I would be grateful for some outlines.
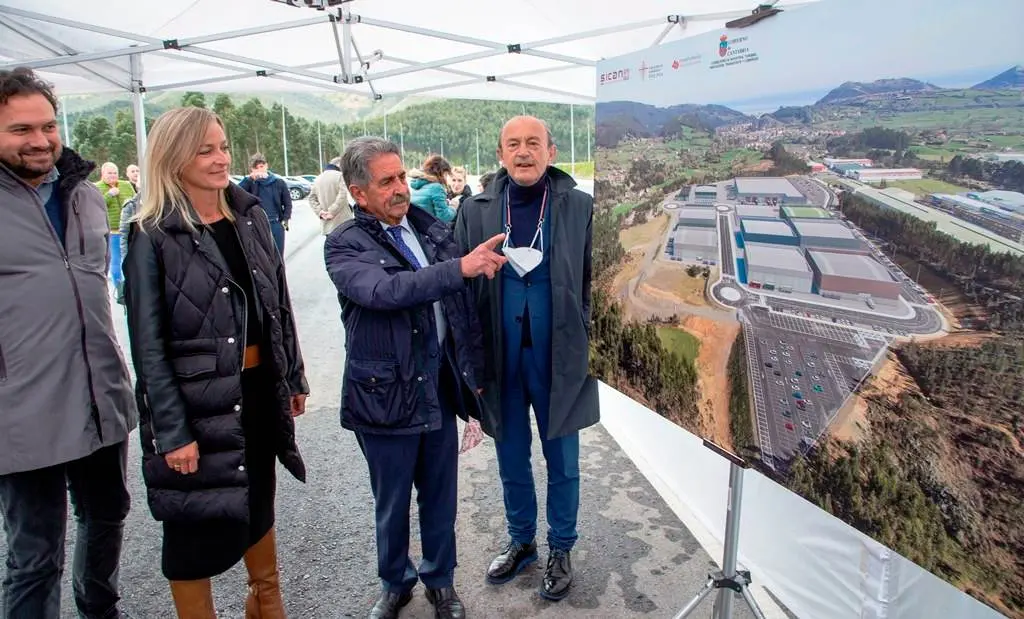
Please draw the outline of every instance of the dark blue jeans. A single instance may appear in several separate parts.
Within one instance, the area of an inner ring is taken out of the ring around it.
[[[118,575],[124,520],[131,504],[125,481],[127,441],[97,451],[79,460],[43,469],[0,476],[0,503],[8,546],[7,569],[3,582],[3,619],[60,619],[60,585],[65,559],[64,549],[67,515],[67,497],[69,489],[78,526],[73,562],[73,590],[79,616],[85,619],[119,619]]]
[[[578,539],[577,526],[580,487],[579,474],[579,434],[575,433],[551,440],[547,439],[551,379],[548,346],[506,351],[502,392],[502,440],[496,442],[499,471],[502,482],[509,534],[513,541],[525,544],[535,540],[538,510],[535,486],[531,463],[532,430],[529,411],[532,404],[536,418],[547,468],[547,520],[549,527],[547,538],[549,548],[571,550]]]
[[[285,239],[285,231],[283,225],[279,219],[270,219],[270,228],[274,242],[282,258],[284,257]]]
[[[411,590],[419,578],[428,589],[452,587],[456,560],[455,524],[457,507],[457,479],[458,439],[455,414],[446,409],[440,429],[420,434],[397,435],[357,433],[358,442],[368,464],[371,486],[375,501],[376,539],[379,577],[385,590],[401,593]],[[409,545],[411,492],[416,487],[423,558],[417,571],[408,555]]]

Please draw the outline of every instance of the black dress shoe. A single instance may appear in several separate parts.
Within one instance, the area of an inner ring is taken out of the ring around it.
[[[487,572],[487,581],[492,584],[503,584],[510,581],[526,567],[538,559],[536,543],[522,544],[518,542],[510,541],[500,554],[492,560]]]
[[[436,619],[465,619],[466,615],[464,606],[453,586],[439,589],[426,589],[426,598],[434,607]]]
[[[549,600],[558,601],[566,597],[569,593],[573,578],[573,570],[569,551],[558,549],[552,549],[549,556],[540,592],[541,596]]]
[[[400,594],[383,590],[380,596],[369,614],[369,619],[397,619],[400,609],[408,604],[412,598],[412,592],[407,592]]]

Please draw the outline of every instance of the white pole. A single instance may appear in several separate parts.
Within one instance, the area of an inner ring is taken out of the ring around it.
[[[366,136],[367,134],[367,126],[366,119],[364,119],[363,122],[363,136]]]
[[[62,97],[60,102],[62,114],[62,121],[64,132],[64,145],[68,147],[72,147],[69,127],[67,117],[66,97]]]
[[[592,117],[591,121],[588,121],[587,126],[587,160],[588,162],[592,161],[591,152],[591,123],[594,117]]]
[[[324,166],[323,159],[323,151],[322,142],[321,125],[319,120],[317,120],[317,128],[318,148],[319,166],[319,170],[323,170]]]
[[[404,137],[404,124],[400,124],[400,145],[401,157],[404,167],[405,163]]]
[[[387,113],[384,116],[384,139],[387,140],[388,138]]]
[[[440,155],[443,159],[444,155],[444,143],[443,138],[441,138],[440,143]]]
[[[290,175],[289,170],[288,154],[285,110],[283,98],[281,102],[282,112],[282,138],[283,144],[284,166],[285,176]]]
[[[344,125],[341,126],[342,144],[342,151],[344,152],[346,145],[345,129]]]
[[[479,139],[479,132],[478,127],[475,131],[476,139],[476,174],[479,175],[480,173],[480,162]]]
[[[571,175],[575,176],[576,173],[575,168],[575,142],[574,119],[574,108],[573,104],[570,104],[570,132],[571,154]]]
[[[147,143],[147,134],[145,124],[143,81],[143,74],[141,54],[133,54],[130,58],[130,74],[136,139],[137,157],[137,165],[144,169],[144,161]]]

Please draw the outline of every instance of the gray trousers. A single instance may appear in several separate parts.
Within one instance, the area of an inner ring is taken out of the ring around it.
[[[0,506],[8,545],[7,568],[3,581],[2,619],[59,619],[61,598],[60,586],[64,565],[68,490],[71,496],[77,528],[73,565],[73,591],[79,617],[83,619],[119,619],[118,574],[124,522],[131,505],[125,478],[127,446],[125,442],[101,449],[82,459],[42,469],[0,476]]]

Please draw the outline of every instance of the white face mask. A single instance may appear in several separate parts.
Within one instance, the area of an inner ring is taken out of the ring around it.
[[[543,257],[543,251],[529,247],[504,247],[503,252],[506,257],[508,262],[521,278],[541,264]]]
[[[505,237],[502,247],[503,252],[508,261],[519,277],[523,277],[540,265],[543,259],[543,239],[542,230],[547,200],[547,191],[546,187],[542,202],[540,217],[535,234],[528,247],[509,247],[512,234],[511,224],[506,222]],[[506,191],[506,208],[509,209],[509,197]],[[510,222],[511,212],[507,209],[507,217]],[[534,247],[539,245],[539,249]]]

